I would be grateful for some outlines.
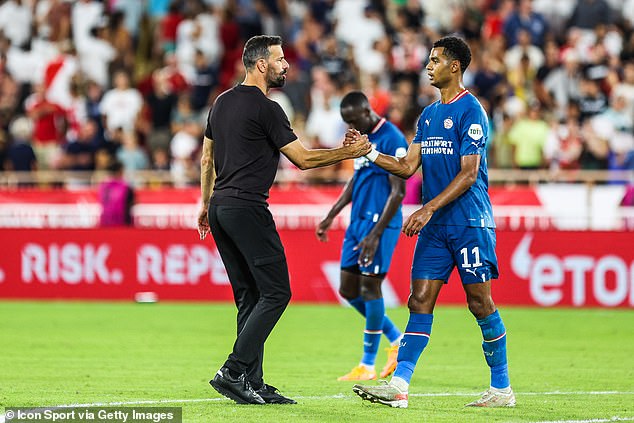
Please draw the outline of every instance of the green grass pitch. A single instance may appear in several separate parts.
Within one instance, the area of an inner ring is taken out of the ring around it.
[[[300,402],[291,406],[239,406],[219,396],[207,383],[231,350],[235,331],[235,310],[232,304],[35,302],[0,302],[0,416],[6,407],[148,402],[144,406],[182,406],[184,422],[238,421],[243,422],[464,422],[621,421],[634,420],[634,314],[633,310],[579,309],[500,308],[508,331],[510,373],[518,404],[515,409],[475,409],[463,407],[488,386],[488,371],[481,350],[481,335],[476,323],[465,307],[437,307],[431,342],[421,357],[411,385],[409,409],[393,409],[363,401],[351,392],[352,382],[338,382],[336,378],[350,370],[361,358],[363,320],[349,307],[292,304],[268,340],[265,355],[265,380]],[[407,319],[406,308],[388,310],[389,314],[402,329]],[[381,350],[376,364],[379,369],[384,365],[385,353]]]

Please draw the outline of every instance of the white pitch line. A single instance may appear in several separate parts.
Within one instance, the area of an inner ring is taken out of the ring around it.
[[[218,398],[170,399],[125,401],[107,402],[81,403],[50,406],[39,406],[33,408],[80,407],[104,407],[117,406],[140,405],[150,405],[188,403],[214,402],[221,401],[228,401],[228,398]],[[560,395],[634,395],[634,391],[551,391],[549,392],[516,392],[516,396],[532,396],[543,395],[547,396]],[[483,392],[446,392],[444,393],[415,393],[409,395],[412,397],[464,397],[480,395]],[[634,421],[634,417],[613,417],[609,419],[577,420],[535,422],[538,423],[597,423],[625,421]],[[353,396],[348,394],[339,393],[334,395],[326,396],[292,396],[296,399],[315,400],[353,398]],[[5,416],[3,413],[0,417],[0,423],[5,423]]]
[[[87,407],[135,405],[171,403],[188,403],[209,402],[227,400],[222,397],[220,398],[179,399],[146,400],[111,402],[88,403],[82,404],[71,404],[52,406],[50,407]],[[555,395],[634,395],[634,391],[572,391],[568,392],[564,391],[552,391],[548,392],[514,392],[519,396],[528,395],[532,396],[541,395],[546,395],[550,396]],[[408,396],[415,397],[451,397],[474,396],[481,395],[482,392],[448,392],[444,393],[412,393]],[[342,393],[328,396],[293,396],[294,399],[307,399],[312,400],[335,399],[341,399],[353,396]]]
[[[537,423],[607,423],[611,422],[630,421],[634,421],[634,417],[622,417],[614,416],[610,418],[599,418],[583,420],[566,420],[550,421],[546,421],[534,422]]]

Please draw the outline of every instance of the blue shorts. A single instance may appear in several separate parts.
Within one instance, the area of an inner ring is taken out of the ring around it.
[[[361,253],[361,249],[353,250],[372,229],[376,223],[370,220],[364,219],[357,219],[351,222],[346,232],[342,247],[341,262],[341,268],[348,268],[357,265]],[[380,239],[373,261],[366,266],[358,266],[362,274],[384,274],[388,271],[392,258],[393,253],[400,235],[400,228],[396,228],[386,227]]]
[[[427,225],[420,231],[414,254],[412,269],[412,280],[420,279],[439,280],[447,282],[454,267],[457,267],[463,284],[479,283],[498,278],[499,274],[497,259],[495,251],[496,243],[496,234],[493,228],[436,225]]]

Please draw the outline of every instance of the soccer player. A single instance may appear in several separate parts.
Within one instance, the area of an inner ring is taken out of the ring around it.
[[[280,87],[284,85],[289,64],[285,59],[280,36],[262,36],[251,37],[245,44],[242,58],[246,73],[244,81],[220,95],[209,112],[201,157],[201,192],[202,202],[198,217],[198,231],[202,240],[210,231],[227,272],[237,308],[237,336],[231,353],[210,383],[219,393],[241,404],[295,404],[295,401],[280,394],[276,388],[264,382],[263,375],[264,343],[289,304],[291,293],[286,256],[267,202],[268,194],[276,174],[281,152],[302,170],[334,164],[346,159],[361,157],[372,149],[367,140],[332,149],[306,149],[293,131],[281,107],[266,96],[270,88]]]
[[[412,262],[411,293],[408,303],[410,315],[399,349],[396,369],[389,383],[377,386],[355,385],[352,390],[365,400],[403,409],[408,406],[408,388],[417,362],[430,337],[435,303],[442,287],[447,281],[454,267],[458,269],[469,308],[482,331],[484,356],[490,369],[490,388],[477,400],[466,405],[484,407],[511,407],[515,405],[515,398],[509,382],[506,348],[506,330],[491,295],[491,280],[499,277],[495,247],[496,241],[492,209],[489,196],[485,148],[488,137],[487,115],[477,99],[463,87],[462,77],[471,59],[470,49],[464,41],[455,37],[446,37],[434,42],[426,69],[432,85],[440,90],[441,99],[426,107],[419,118],[416,135],[405,157],[401,158],[386,155],[374,150],[365,156],[375,164],[396,175],[406,178],[412,175],[421,164],[423,173],[423,207],[415,212],[405,221],[402,230],[407,236],[419,235]]]
[[[328,239],[327,232],[334,219],[348,203],[352,203],[349,226],[342,245],[340,283],[339,292],[365,319],[363,355],[359,365],[337,380],[354,381],[376,379],[375,363],[381,337],[384,333],[392,345],[388,350],[388,360],[380,375],[381,379],[389,376],[395,369],[399,343],[402,333],[386,315],[381,285],[390,265],[392,255],[397,243],[402,223],[401,203],[405,193],[405,180],[390,173],[373,164],[365,156],[355,159],[353,176],[327,215],[317,226],[316,233],[319,240],[325,243]],[[343,120],[351,127],[367,135],[375,150],[397,157],[405,157],[407,150],[407,142],[403,134],[391,123],[377,115],[370,105],[367,97],[362,92],[354,91],[349,93],[341,100],[340,111]]]

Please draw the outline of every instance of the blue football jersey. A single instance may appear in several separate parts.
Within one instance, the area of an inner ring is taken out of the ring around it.
[[[466,90],[446,104],[436,101],[424,109],[417,124],[417,132],[413,142],[420,143],[423,175],[423,204],[431,200],[444,190],[457,175],[461,168],[461,156],[477,154],[481,156],[480,166],[476,182],[462,195],[434,213],[429,224],[483,227],[495,227],[490,199],[488,193],[488,176],[486,158],[486,147],[489,131],[488,119],[485,111],[477,99]]]
[[[351,218],[362,218],[377,222],[382,213],[391,191],[391,186],[389,180],[390,173],[377,166],[363,156],[354,160],[354,178],[352,196]],[[369,140],[377,151],[391,156],[402,157],[406,155],[408,144],[404,136],[397,127],[385,119],[381,119],[377,126],[368,136]],[[400,228],[402,224],[402,214],[400,208],[387,226]]]

